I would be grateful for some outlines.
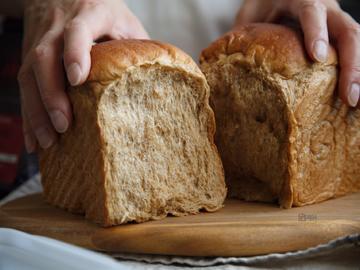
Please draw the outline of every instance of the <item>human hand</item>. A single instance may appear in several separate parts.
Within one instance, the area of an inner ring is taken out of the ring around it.
[[[350,15],[342,10],[336,0],[245,0],[244,4],[240,10],[237,16],[235,25],[256,22],[272,22],[282,15],[289,15],[299,20],[304,33],[305,45],[307,51],[309,55],[314,61],[325,62],[328,55],[329,37],[334,40],[334,44],[338,52],[340,65],[339,90],[339,94],[343,102],[353,107],[360,107],[359,97],[360,87],[360,26]]]
[[[89,74],[91,62],[90,53],[93,42],[101,38],[119,39],[130,38],[147,39],[148,35],[137,18],[132,13],[121,0],[50,0],[46,1],[38,0],[29,0],[25,9],[25,34],[23,44],[23,62],[18,75],[18,79],[20,87],[25,145],[28,152],[35,151],[38,143],[42,148],[48,148],[57,140],[57,133],[62,133],[66,131],[71,123],[72,113],[70,102],[65,90],[66,83],[64,73],[64,69],[69,82],[74,86],[83,83]]]

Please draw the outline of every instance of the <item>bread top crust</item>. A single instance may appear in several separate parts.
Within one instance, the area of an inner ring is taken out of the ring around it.
[[[252,66],[261,67],[271,73],[277,73],[285,77],[289,78],[298,73],[311,66],[314,62],[309,58],[305,49],[302,35],[297,31],[289,27],[281,25],[262,23],[251,24],[240,26],[214,42],[207,48],[202,51],[200,59],[201,64],[205,62],[210,63],[218,61],[221,57],[239,53],[241,58]],[[329,54],[327,62],[321,65],[337,65],[337,57],[334,48],[330,47]]]
[[[188,73],[198,76],[203,77],[203,75],[198,67],[191,57],[179,49],[174,46],[156,41],[148,40],[122,39],[124,40],[116,40],[100,43],[93,46],[91,52],[91,68],[90,73],[87,79],[87,82],[96,82],[105,83],[113,80],[119,77],[124,70],[133,66],[139,66],[149,64],[158,64],[166,66],[172,66],[183,70]]]

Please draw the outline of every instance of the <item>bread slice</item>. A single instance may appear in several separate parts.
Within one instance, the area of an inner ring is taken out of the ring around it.
[[[196,213],[200,210],[214,211],[222,207],[226,192],[222,164],[213,140],[215,125],[213,112],[208,103],[210,91],[203,74],[190,57],[173,46],[153,41],[128,40],[101,43],[93,47],[91,53],[92,65],[90,74],[85,84],[68,90],[74,114],[73,125],[65,134],[61,135],[57,144],[40,153],[40,165],[45,198],[50,203],[73,212],[82,213],[89,219],[104,226],[116,225],[132,221],[139,222],[162,218],[169,214],[177,216]]]
[[[211,89],[211,101],[216,117],[217,127],[216,142],[224,164],[225,174],[230,196],[252,201],[278,201],[282,207],[300,206],[315,203],[351,192],[360,191],[360,111],[346,106],[339,99],[336,92],[337,72],[337,63],[335,51],[331,48],[328,61],[322,64],[312,62],[308,57],[303,46],[302,36],[296,31],[284,26],[267,24],[252,24],[239,27],[236,31],[227,34],[213,43],[202,52],[200,63]]]

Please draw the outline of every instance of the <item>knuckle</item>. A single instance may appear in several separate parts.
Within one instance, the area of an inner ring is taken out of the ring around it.
[[[74,18],[67,23],[65,27],[65,31],[74,31],[72,30],[77,29],[85,26],[85,22],[81,19],[76,17]]]
[[[311,28],[311,33],[314,33],[313,36],[314,34],[313,38],[316,39],[320,38],[322,39],[326,39],[327,41],[327,36],[325,36],[326,30],[326,29],[323,25],[315,24],[317,25],[312,25]],[[308,30],[305,34],[305,35],[308,34]]]
[[[45,34],[43,40],[45,40],[41,43],[50,42],[56,38],[59,34],[58,32],[60,32],[55,30],[55,29],[52,29],[48,30]]]
[[[52,106],[54,99],[53,101],[53,96],[51,92],[49,91],[41,91],[41,99],[45,107],[46,108],[50,108],[48,107]]]
[[[43,44],[39,44],[33,49],[34,61],[36,62],[40,62],[47,58],[48,51],[46,46]]]
[[[360,75],[360,65],[348,65],[346,66],[341,66],[341,69],[348,74],[353,74]]]
[[[300,10],[304,12],[312,9],[318,11],[322,12],[326,12],[326,7],[321,1],[317,0],[304,0],[300,2]]]
[[[102,9],[106,8],[106,6],[104,2],[103,1],[89,0],[87,1],[83,1],[82,6],[83,8],[88,9]]]
[[[352,36],[356,36],[354,37],[359,38],[360,36],[360,25],[358,23],[354,22],[351,22],[347,24],[345,32],[349,35]]]
[[[354,74],[360,74],[360,65],[358,66],[353,66],[349,68],[349,72],[353,73]]]

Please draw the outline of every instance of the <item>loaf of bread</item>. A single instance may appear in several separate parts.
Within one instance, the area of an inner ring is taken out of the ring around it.
[[[252,201],[276,201],[284,208],[311,204],[352,192],[360,191],[360,110],[350,108],[343,104],[338,97],[336,88],[337,78],[337,59],[334,49],[330,48],[327,63],[315,63],[309,59],[304,48],[301,32],[284,26],[267,24],[250,24],[241,27],[217,40],[202,52],[200,63],[211,89],[210,103],[214,109],[217,126],[215,138],[223,163],[230,196]]]
[[[215,129],[215,121],[213,112],[209,104],[210,91],[204,76],[190,57],[173,46],[153,41],[124,40],[106,42],[93,46],[91,53],[91,70],[87,81],[79,87],[70,88],[68,93],[71,101],[74,115],[73,124],[67,132],[59,137],[57,144],[40,153],[40,165],[45,199],[52,204],[76,213],[82,213],[89,219],[104,226],[116,225],[132,221],[139,222],[162,218],[169,214],[177,216],[196,213],[200,210],[214,211],[222,207],[226,192],[222,164],[213,140]]]

